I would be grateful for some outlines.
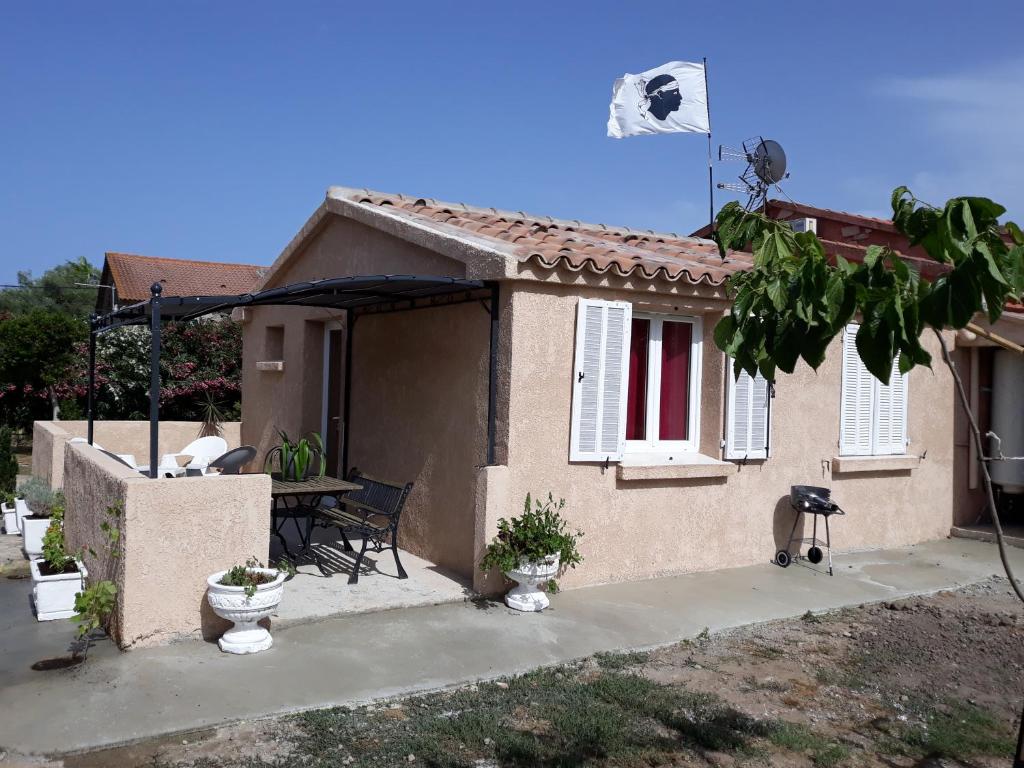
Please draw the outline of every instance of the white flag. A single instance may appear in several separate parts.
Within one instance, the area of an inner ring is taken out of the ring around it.
[[[704,63],[670,62],[662,66],[637,75],[627,74],[615,81],[608,125],[608,136],[615,138],[656,133],[687,132],[710,133],[710,125]]]

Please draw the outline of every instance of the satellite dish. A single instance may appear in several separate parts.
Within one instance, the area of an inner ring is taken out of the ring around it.
[[[762,140],[756,148],[750,161],[754,171],[758,178],[765,183],[771,185],[777,184],[786,177],[786,155],[780,144],[773,140]]]
[[[719,160],[741,160],[746,162],[747,166],[739,178],[739,183],[718,183],[717,188],[748,194],[747,210],[751,210],[764,204],[769,186],[776,186],[788,176],[786,155],[781,145],[773,140],[766,140],[759,136],[743,142],[743,149],[739,150],[724,146],[719,146]]]

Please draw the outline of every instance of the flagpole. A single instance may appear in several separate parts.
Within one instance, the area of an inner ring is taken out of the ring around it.
[[[707,136],[708,142],[707,146],[709,205],[709,224],[713,234],[715,221],[714,216],[714,194],[712,150],[712,139],[710,117],[710,99],[708,86],[707,69],[707,59],[703,56],[703,61],[705,85],[706,101],[708,120],[708,132]]]

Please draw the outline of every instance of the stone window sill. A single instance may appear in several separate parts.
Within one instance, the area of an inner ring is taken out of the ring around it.
[[[277,361],[256,361],[256,371],[273,372],[284,372],[284,361],[279,360]]]
[[[627,481],[710,478],[725,477],[736,473],[737,467],[734,463],[721,461],[701,454],[690,454],[670,460],[666,457],[637,455],[624,457],[617,467],[616,474],[617,479]]]
[[[891,455],[887,456],[855,456],[833,457],[832,462],[832,471],[836,474],[847,474],[873,472],[897,472],[913,470],[919,466],[921,462],[920,456],[902,455]]]

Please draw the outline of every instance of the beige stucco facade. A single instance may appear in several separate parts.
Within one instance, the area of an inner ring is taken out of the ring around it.
[[[452,258],[395,234],[329,214],[288,249],[266,287],[310,279],[348,275],[403,274],[493,278],[500,282],[500,331],[497,351],[496,466],[486,466],[488,315],[475,303],[359,317],[354,332],[350,465],[390,480],[416,483],[402,525],[402,546],[473,580],[478,591],[499,590],[498,580],[478,572],[476,564],[500,517],[517,515],[527,492],[566,498],[569,523],[583,531],[584,564],[564,578],[568,587],[769,561],[793,522],[787,496],[792,483],[828,485],[849,515],[834,520],[836,551],[901,545],[947,536],[952,521],[953,385],[943,368],[914,370],[909,380],[909,449],[906,458],[839,458],[840,352],[838,341],[817,373],[802,364],[793,375],[780,375],[772,405],[772,456],[763,461],[721,463],[725,413],[726,361],[712,341],[713,327],[728,305],[720,287],[506,265],[491,271],[457,253]],[[569,462],[569,447],[576,310],[580,297],[630,301],[636,311],[702,317],[703,333],[699,452],[713,461],[703,465],[644,466]],[[323,342],[325,323],[341,320],[322,310],[260,308],[244,312],[243,442],[257,444],[262,454],[274,443],[277,427],[296,433],[321,428],[323,396]],[[283,327],[283,366],[261,366],[269,327]],[[924,339],[925,346],[938,357],[936,340]]]
[[[109,578],[117,587],[117,606],[110,629],[111,636],[122,649],[159,645],[191,636],[216,637],[229,626],[210,611],[205,598],[207,576],[256,556],[264,559],[269,548],[270,514],[270,478],[264,474],[168,479],[149,479],[82,443],[66,443],[63,486],[67,501],[65,532],[69,551],[85,551],[84,560],[92,583]],[[112,556],[100,524],[105,521],[112,521],[120,531],[119,556]],[[122,513],[113,519],[106,514],[108,507],[118,507]]]
[[[63,487],[64,444],[75,438],[87,438],[87,422],[83,420],[69,421],[35,421],[33,429],[32,474],[48,481],[51,487],[57,489]],[[96,421],[94,425],[94,441],[107,450],[120,454],[133,454],[139,464],[149,464],[149,421]],[[161,421],[159,429],[159,454],[176,452],[200,436],[203,425],[199,422]],[[240,443],[240,422],[226,422],[221,425],[221,433],[230,448],[238,447]]]

